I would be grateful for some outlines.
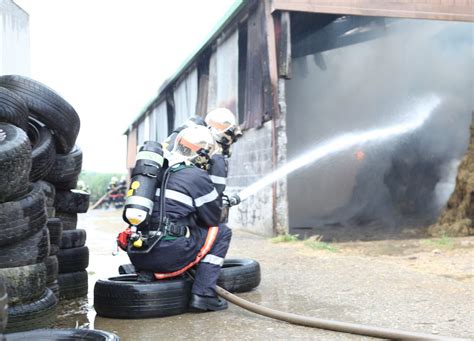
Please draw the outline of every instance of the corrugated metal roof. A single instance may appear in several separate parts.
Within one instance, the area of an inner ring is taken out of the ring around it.
[[[188,68],[205,49],[216,40],[228,23],[232,21],[245,6],[247,1],[245,0],[236,0],[211,31],[204,40],[202,44],[191,54],[188,57],[181,65],[173,75],[163,82],[159,89],[157,96],[150,100],[143,108],[140,113],[127,128],[124,134],[128,133],[133,125],[142,119],[150,105],[171,85],[177,81],[177,80]]]

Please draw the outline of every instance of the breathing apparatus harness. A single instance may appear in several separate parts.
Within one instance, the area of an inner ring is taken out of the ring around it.
[[[190,234],[187,225],[191,222],[189,218],[172,221],[166,216],[166,201],[165,194],[169,177],[171,170],[166,159],[163,156],[163,152],[161,144],[153,141],[146,141],[137,154],[135,167],[132,170],[130,187],[128,191],[123,213],[123,220],[130,225],[126,230],[118,235],[117,244],[120,248],[128,253],[147,253],[162,239],[166,237],[180,237]],[[160,211],[159,220],[156,229],[151,229],[150,220],[153,209],[156,189],[160,189]]]

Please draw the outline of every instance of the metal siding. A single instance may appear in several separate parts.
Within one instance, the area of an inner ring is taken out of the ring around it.
[[[155,110],[153,110],[149,115],[149,139],[153,141],[157,141],[157,133],[156,129],[157,121],[157,116]]]
[[[161,141],[165,140],[168,135],[168,121],[167,108],[166,101],[163,101],[155,108],[153,112],[156,118],[155,119],[155,123],[156,139],[157,141]]]
[[[174,128],[179,127],[183,123],[190,117],[195,115],[196,105],[197,101],[198,89],[197,68],[194,68],[179,84],[174,91],[173,95],[175,106],[175,117]]]
[[[145,140],[145,120],[143,120],[138,124],[137,131],[137,143],[138,147],[142,145],[144,145],[143,144]]]

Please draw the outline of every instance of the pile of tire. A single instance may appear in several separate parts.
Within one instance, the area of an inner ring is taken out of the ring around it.
[[[5,332],[22,331],[46,327],[55,320],[58,288],[58,260],[56,255],[62,242],[63,220],[54,217],[58,191],[69,191],[76,186],[82,163],[82,154],[75,144],[80,125],[79,117],[71,105],[53,90],[39,82],[25,77],[14,75],[0,76],[0,276],[5,283],[8,296],[8,321]]]
[[[86,269],[89,264],[89,250],[86,245],[86,229],[77,229],[78,215],[87,212],[89,204],[89,193],[78,190],[68,190],[64,188],[56,188],[56,193],[54,206],[56,211],[56,216],[62,221],[62,234],[59,246],[58,259],[58,273],[59,294],[61,298],[70,299],[86,296],[88,291],[88,275]]]

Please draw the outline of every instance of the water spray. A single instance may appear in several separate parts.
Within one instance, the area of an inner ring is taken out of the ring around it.
[[[409,112],[407,116],[415,118],[409,121],[382,128],[359,132],[349,133],[338,136],[314,147],[314,148],[286,164],[282,167],[265,176],[261,179],[243,190],[236,195],[241,201],[256,193],[265,187],[296,170],[309,165],[323,158],[361,144],[374,141],[379,141],[407,133],[421,127],[430,116],[432,112],[441,102],[440,98],[434,95],[431,95],[424,98]]]
[[[262,189],[272,183],[296,170],[311,164],[316,161],[330,155],[367,142],[386,139],[413,131],[423,125],[436,107],[440,104],[441,100],[435,96],[428,96],[408,114],[416,119],[402,123],[379,129],[375,129],[363,132],[345,134],[334,138],[322,144],[318,145],[311,150],[262,178],[239,193],[228,198],[228,207],[236,205]],[[381,338],[394,339],[427,340],[461,340],[459,339],[429,334],[405,331],[387,328],[383,328],[352,323],[348,323],[303,316],[275,310],[249,302],[230,293],[218,286],[215,290],[219,296],[247,310],[261,315],[299,325],[342,332]],[[194,274],[190,273],[193,279]]]

